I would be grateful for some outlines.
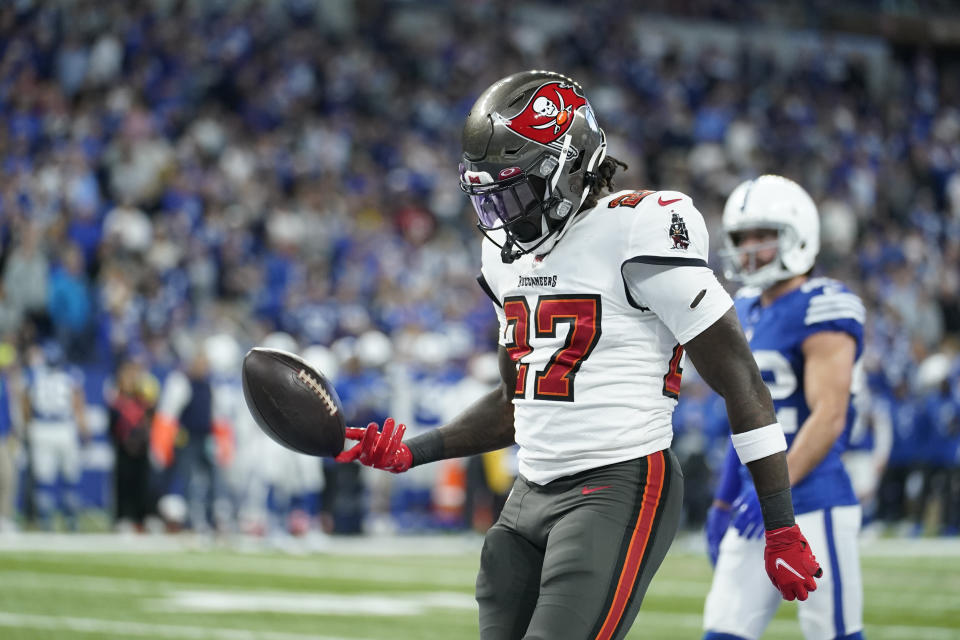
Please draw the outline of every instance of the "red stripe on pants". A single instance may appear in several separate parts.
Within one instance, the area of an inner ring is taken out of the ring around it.
[[[638,518],[629,544],[625,561],[619,578],[611,607],[596,639],[607,640],[611,639],[625,611],[642,563],[643,558],[652,534],[653,524],[661,496],[665,478],[665,465],[664,452],[660,451],[648,456],[648,466],[643,498]]]

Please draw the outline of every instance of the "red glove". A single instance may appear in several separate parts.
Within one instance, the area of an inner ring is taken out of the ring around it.
[[[784,599],[791,601],[795,599],[802,601],[806,600],[809,592],[814,591],[817,587],[814,577],[822,577],[822,570],[816,560],[805,538],[797,525],[766,531],[765,565],[767,573],[774,585],[781,593]]]
[[[406,428],[404,424],[400,424],[394,430],[395,420],[389,417],[384,423],[382,432],[378,432],[378,424],[370,423],[366,429],[347,427],[345,437],[361,441],[348,450],[341,453],[334,459],[338,462],[351,462],[356,460],[365,465],[380,469],[384,469],[396,473],[401,473],[409,469],[412,464],[412,455],[410,449],[401,441]]]

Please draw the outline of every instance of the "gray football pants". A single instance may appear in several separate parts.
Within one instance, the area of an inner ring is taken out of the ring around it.
[[[678,528],[683,492],[683,475],[675,455],[670,450],[561,478],[542,486],[518,477],[497,523],[486,534],[476,586],[481,640],[610,640],[624,638],[636,617],[647,587],[666,554]]]

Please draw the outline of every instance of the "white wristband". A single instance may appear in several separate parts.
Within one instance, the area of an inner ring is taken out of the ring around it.
[[[787,443],[782,428],[778,422],[767,426],[740,433],[732,434],[731,439],[740,460],[744,464],[760,459],[787,449]]]

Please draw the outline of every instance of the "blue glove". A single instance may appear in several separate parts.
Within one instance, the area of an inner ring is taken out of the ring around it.
[[[764,535],[765,529],[759,501],[755,488],[750,487],[743,492],[734,502],[732,506],[732,518],[731,523],[741,536],[750,539],[754,538],[759,539]]]
[[[725,534],[731,521],[731,509],[712,505],[709,509],[707,514],[705,528],[707,544],[707,551],[712,566],[716,565],[721,541]]]

